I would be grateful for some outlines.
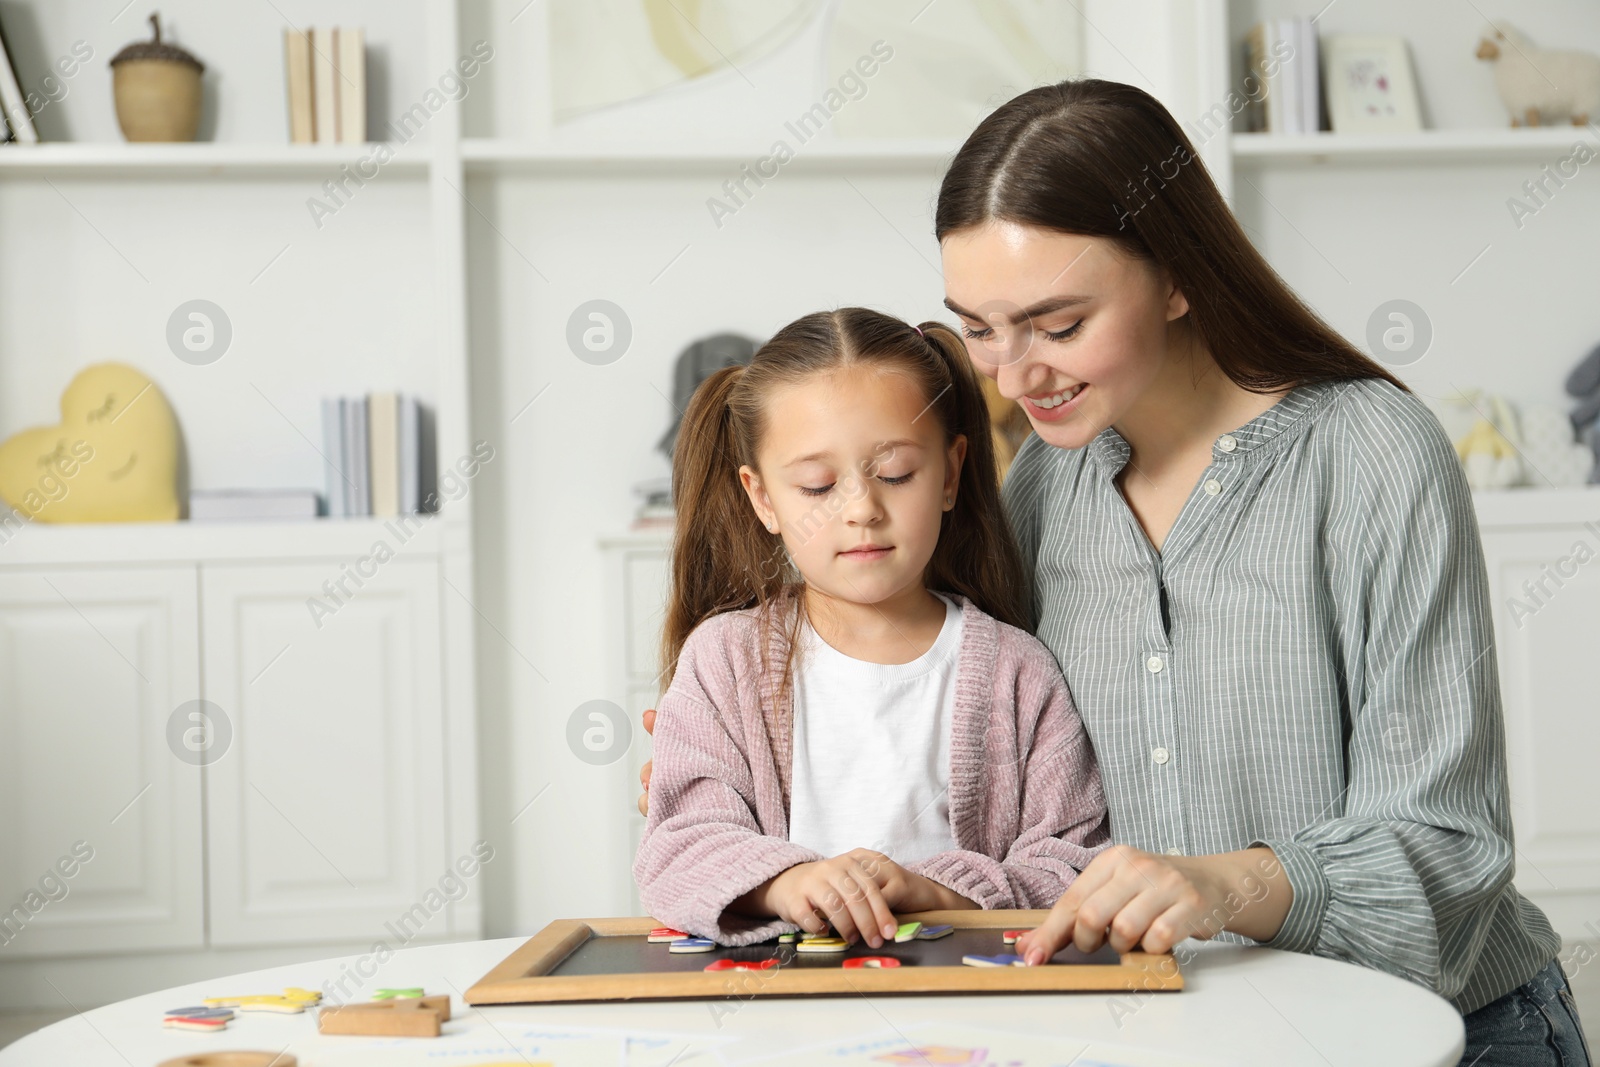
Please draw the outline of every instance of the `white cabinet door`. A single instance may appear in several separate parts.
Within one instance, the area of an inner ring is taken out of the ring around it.
[[[449,932],[448,902],[438,885],[447,874],[445,750],[442,722],[437,561],[406,559],[403,555],[377,565],[375,576],[350,578],[358,564],[314,563],[203,566],[201,573],[202,605],[207,637],[204,659],[205,695],[229,717],[234,734],[231,752],[208,768],[208,864],[211,892],[211,942],[220,946],[327,940],[386,940],[393,949],[416,937],[442,937]]]
[[[1484,540],[1494,607],[1497,648],[1505,710],[1509,780],[1517,849],[1517,884],[1525,894],[1559,907],[1561,897],[1600,892],[1600,804],[1596,804],[1594,760],[1600,749],[1600,685],[1594,677],[1600,631],[1600,538],[1595,530],[1576,524],[1526,530],[1486,530]]]
[[[204,940],[201,858],[201,768],[169,746],[169,721],[199,695],[196,570],[193,566],[14,570],[0,573],[0,812],[0,953],[1,958],[201,946]]]

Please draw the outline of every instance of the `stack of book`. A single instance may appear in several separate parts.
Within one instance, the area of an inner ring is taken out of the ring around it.
[[[671,496],[671,479],[669,475],[645,480],[635,484],[634,493],[638,501],[632,528],[636,530],[645,530],[661,528],[671,528],[675,522],[675,512]]]
[[[383,391],[356,398],[325,398],[322,402],[324,453],[327,464],[327,513],[330,517],[393,516],[422,512],[423,502],[422,410],[415,397]]]
[[[1250,129],[1259,132],[1294,134],[1315,134],[1321,130],[1322,98],[1317,28],[1310,18],[1265,19],[1251,29],[1245,40],[1245,72],[1256,83],[1250,95]]]
[[[277,521],[315,519],[318,514],[318,495],[314,490],[278,489],[225,489],[221,490],[192,490],[189,499],[189,520],[195,522],[238,521]]]
[[[363,29],[334,27],[284,31],[290,136],[291,143],[357,143],[366,142],[366,66]]]

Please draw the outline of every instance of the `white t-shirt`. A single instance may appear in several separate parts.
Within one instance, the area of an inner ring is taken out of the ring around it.
[[[850,658],[824,642],[807,621],[802,625],[800,657],[794,677],[794,729],[789,840],[830,857],[861,847],[882,851],[902,866],[955,847],[948,820],[950,740],[963,612],[954,602],[940,595],[946,607],[945,621],[934,643],[924,655],[906,664],[883,665]]]

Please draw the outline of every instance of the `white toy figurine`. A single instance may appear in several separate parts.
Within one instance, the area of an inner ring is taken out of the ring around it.
[[[1434,405],[1435,412],[1453,443],[1471,488],[1477,490],[1509,488],[1524,480],[1524,465],[1516,449],[1520,438],[1515,411],[1504,398],[1474,389],[1468,389],[1439,399]]]
[[[1566,120],[1580,126],[1600,117],[1600,56],[1580,51],[1541,49],[1507,22],[1495,22],[1493,36],[1481,39],[1475,56],[1493,62],[1496,88],[1510,115],[1511,126],[1536,126]]]

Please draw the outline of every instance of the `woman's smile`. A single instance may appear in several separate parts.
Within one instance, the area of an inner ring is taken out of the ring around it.
[[[1025,409],[1030,417],[1046,422],[1056,422],[1066,419],[1077,410],[1089,386],[1086,382],[1056,393],[1039,396],[1025,396],[1023,400]]]

